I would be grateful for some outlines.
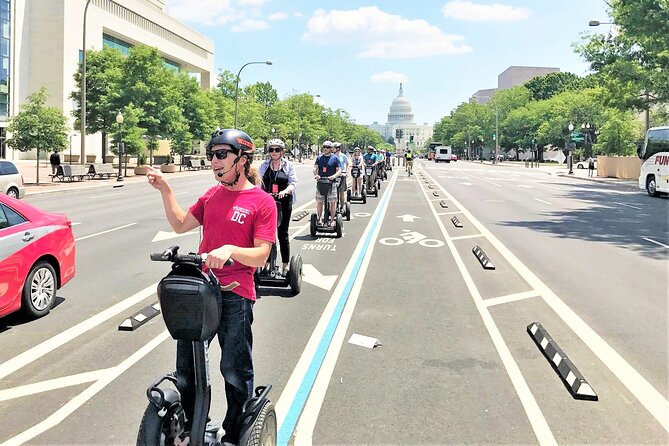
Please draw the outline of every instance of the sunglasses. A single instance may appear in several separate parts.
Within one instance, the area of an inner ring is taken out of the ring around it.
[[[332,147],[330,146],[323,146],[323,149],[332,149]]]
[[[228,155],[231,151],[227,150],[216,150],[218,151],[209,152],[205,155],[210,162],[214,157],[214,156],[219,160],[225,160]]]
[[[277,153],[281,152],[282,149],[278,147],[272,147],[268,149],[268,152],[272,153],[275,152]]]

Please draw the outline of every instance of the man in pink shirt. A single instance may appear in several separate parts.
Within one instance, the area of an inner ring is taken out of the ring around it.
[[[222,290],[222,316],[217,334],[222,353],[220,367],[225,383],[227,411],[223,424],[225,431],[224,442],[237,444],[239,440],[243,404],[253,393],[252,333],[253,307],[256,298],[253,274],[256,268],[264,266],[275,238],[277,227],[277,212],[273,198],[256,185],[256,172],[250,168],[255,147],[247,133],[233,129],[215,131],[207,146],[207,157],[211,162],[214,179],[219,183],[207,191],[185,212],[177,202],[171,188],[159,170],[150,169],[147,175],[149,183],[160,192],[168,221],[176,233],[184,233],[202,225],[203,235],[199,253],[208,253],[205,265],[219,278]],[[194,379],[192,350],[189,342],[177,341],[177,385],[188,420],[186,426],[188,431],[191,424],[194,407]],[[233,266],[223,268],[228,259],[235,261]]]

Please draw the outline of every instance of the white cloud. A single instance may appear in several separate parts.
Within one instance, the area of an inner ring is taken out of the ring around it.
[[[304,15],[300,12],[295,12],[294,14],[293,12],[293,16],[299,18],[300,18]]]
[[[230,29],[234,32],[243,32],[256,31],[266,29],[270,27],[264,20],[260,20],[245,19],[235,25]]]
[[[346,11],[334,10],[327,12],[318,9],[307,23],[307,30],[303,35],[303,40],[321,44],[355,44],[361,46],[357,57],[371,58],[397,59],[427,57],[438,55],[450,55],[470,52],[471,48],[463,43],[464,37],[444,34],[440,29],[424,20],[411,20],[381,11],[375,6]]]
[[[266,0],[238,0],[239,4],[244,6],[248,5],[255,6],[263,6],[266,2]]]
[[[408,80],[407,76],[403,74],[392,71],[384,71],[384,72],[372,75],[370,80],[375,83],[390,83],[407,82]]]
[[[269,15],[268,20],[273,21],[284,20],[288,18],[288,14],[282,12],[279,12]]]
[[[455,0],[446,4],[442,9],[444,16],[467,22],[502,22],[519,21],[527,19],[530,14],[529,9],[500,4],[480,4],[459,0]]]
[[[261,8],[266,2],[266,0],[167,0],[167,13],[181,21],[199,23],[208,26],[212,26],[231,23],[239,23],[250,17],[257,17],[261,16]],[[238,28],[239,24],[234,27]]]

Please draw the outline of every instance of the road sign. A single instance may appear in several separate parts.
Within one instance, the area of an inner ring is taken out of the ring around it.
[[[556,157],[555,158],[558,163],[563,164],[566,158],[566,157],[562,151],[559,151]]]
[[[573,131],[570,136],[571,136],[571,140],[574,141],[579,142],[584,141],[584,136],[582,133],[575,131]]]
[[[297,148],[293,148],[291,152],[295,157],[299,156],[300,150]]]

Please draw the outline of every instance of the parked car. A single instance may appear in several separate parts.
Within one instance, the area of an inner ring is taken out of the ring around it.
[[[0,317],[22,309],[30,317],[37,318],[45,315],[51,310],[58,290],[75,276],[75,243],[70,221],[65,215],[43,211],[29,204],[5,195],[0,194],[0,260]]]
[[[458,160],[458,156],[455,154],[451,154],[451,161],[454,162]]]
[[[25,197],[25,190],[22,176],[17,167],[13,162],[5,160],[0,160],[0,192],[18,199]]]
[[[588,169],[588,164],[589,164],[587,160],[583,160],[576,163],[575,167],[578,169]],[[597,169],[597,161],[595,158],[594,163],[594,168]]]

